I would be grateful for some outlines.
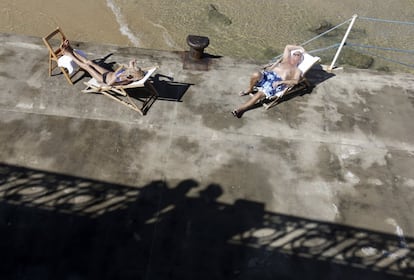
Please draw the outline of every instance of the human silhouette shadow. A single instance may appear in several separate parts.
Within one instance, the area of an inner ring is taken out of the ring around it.
[[[403,279],[414,276],[413,254],[407,245],[414,241],[411,237],[403,241],[395,236],[373,231],[269,212],[262,203],[241,199],[228,203],[219,202],[223,194],[223,187],[215,183],[202,188],[195,179],[183,180],[173,187],[162,181],[154,181],[142,186],[127,186],[5,164],[0,164],[0,246],[1,250],[0,279],[195,279]]]

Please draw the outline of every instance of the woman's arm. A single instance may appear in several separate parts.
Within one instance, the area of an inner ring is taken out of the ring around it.
[[[123,84],[126,77],[125,74],[125,70],[123,73],[119,74],[118,75],[119,71],[123,71],[121,70],[126,68],[125,67],[124,65],[120,65],[114,72],[109,72],[107,75],[106,80],[106,84],[112,86],[116,85]]]

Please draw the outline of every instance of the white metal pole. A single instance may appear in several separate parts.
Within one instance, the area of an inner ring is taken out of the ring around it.
[[[352,28],[355,21],[358,16],[357,14],[354,14],[346,32],[334,57],[331,63],[331,64],[328,69],[330,71],[334,68],[336,61],[337,60],[342,49]]]

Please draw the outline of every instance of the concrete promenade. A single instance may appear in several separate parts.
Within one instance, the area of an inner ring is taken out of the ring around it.
[[[394,279],[414,278],[414,222],[413,216],[414,183],[414,76],[352,69],[337,70],[330,74],[317,67],[309,72],[309,79],[316,85],[313,89],[290,97],[268,111],[259,106],[237,119],[229,113],[249,97],[238,97],[238,92],[246,87],[250,74],[260,67],[255,62],[211,55],[207,71],[183,69],[183,53],[74,42],[76,47],[85,51],[90,59],[107,57],[105,63],[126,62],[135,57],[142,66],[159,65],[153,84],[161,95],[144,116],[102,95],[81,93],[86,76],[71,87],[61,75],[48,77],[47,49],[39,38],[0,33],[0,219],[1,279]]]

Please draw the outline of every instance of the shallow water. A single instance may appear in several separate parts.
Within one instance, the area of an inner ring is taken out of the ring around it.
[[[57,26],[61,26],[69,38],[76,40],[168,50],[187,50],[186,37],[190,34],[209,36],[210,44],[206,51],[211,54],[237,57],[265,61],[279,54],[287,43],[301,44],[318,35],[313,30],[326,22],[336,25],[345,21],[356,13],[361,16],[408,22],[414,22],[414,0],[369,0],[365,1],[353,0],[344,1],[336,0],[259,0],[255,1],[239,0],[223,0],[212,2],[200,0],[179,1],[175,0],[153,0],[149,1],[137,0],[63,1],[40,0],[28,1],[16,0],[11,3],[4,1],[0,4],[2,15],[0,31],[43,36]],[[405,25],[357,20],[349,40],[355,43],[391,48],[412,49],[414,34],[414,25]],[[347,25],[343,25],[334,36],[325,36],[305,46],[309,51],[340,42]],[[413,54],[386,52],[387,56],[413,64]],[[217,9],[216,13],[211,14],[211,4]],[[335,52],[331,50],[328,54],[332,58]],[[384,55],[375,50],[376,55]]]

